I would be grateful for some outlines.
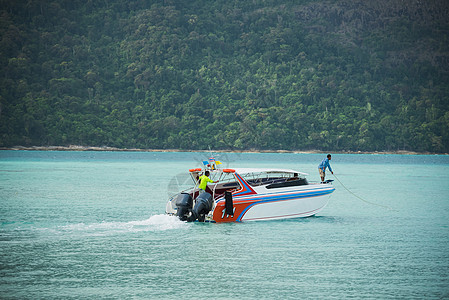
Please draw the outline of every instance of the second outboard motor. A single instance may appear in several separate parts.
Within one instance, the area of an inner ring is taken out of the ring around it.
[[[213,202],[212,195],[209,193],[204,192],[200,194],[196,200],[196,202],[195,206],[192,211],[192,215],[187,219],[187,221],[192,222],[198,219],[198,221],[203,222],[205,221],[205,216],[212,208]]]
[[[177,215],[179,219],[183,221],[187,220],[187,216],[188,216],[193,205],[193,200],[190,194],[184,193],[180,193],[182,194],[177,195],[176,202],[175,201],[177,208]]]

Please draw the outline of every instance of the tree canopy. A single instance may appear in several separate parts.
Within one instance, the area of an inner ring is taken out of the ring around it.
[[[312,1],[240,0],[228,1],[128,0],[87,1],[73,0],[0,0],[0,146],[26,145],[75,145],[167,149],[261,149],[356,151],[408,150],[449,153],[449,3],[444,0]]]

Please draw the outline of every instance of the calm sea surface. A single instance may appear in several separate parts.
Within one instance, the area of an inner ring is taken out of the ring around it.
[[[39,151],[0,151],[0,299],[7,299],[159,299],[389,299],[449,299],[449,156],[355,155],[333,155],[331,166],[344,187],[337,181],[328,206],[315,217],[294,220],[220,224],[185,223],[164,214],[167,197],[186,187],[186,170],[200,166],[199,162],[209,155],[204,153],[67,152]],[[293,168],[310,174],[309,181],[319,181],[317,166],[325,154],[221,154],[215,156],[226,166],[264,167],[271,166]],[[363,199],[392,209],[366,203],[352,195],[344,186]]]

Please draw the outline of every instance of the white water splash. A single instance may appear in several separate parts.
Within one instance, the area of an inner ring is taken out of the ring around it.
[[[147,228],[160,231],[172,229],[185,228],[189,225],[186,222],[180,221],[178,217],[162,214],[159,215],[155,215],[146,220],[140,221],[133,221],[126,223],[136,228]]]
[[[60,231],[65,233],[74,232],[81,232],[96,235],[103,235],[120,233],[131,232],[160,231],[186,228],[190,225],[185,222],[181,221],[176,217],[162,214],[160,215],[155,215],[146,220],[123,222],[105,222],[88,224],[80,223],[63,226],[58,227]]]

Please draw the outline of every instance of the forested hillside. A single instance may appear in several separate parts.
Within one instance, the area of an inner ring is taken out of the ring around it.
[[[0,146],[26,145],[82,145],[126,148],[187,149],[226,149],[347,150],[358,151],[407,150],[449,153],[449,2],[445,0],[358,0],[336,1],[220,0],[174,0],[156,1],[134,0],[0,0]]]

